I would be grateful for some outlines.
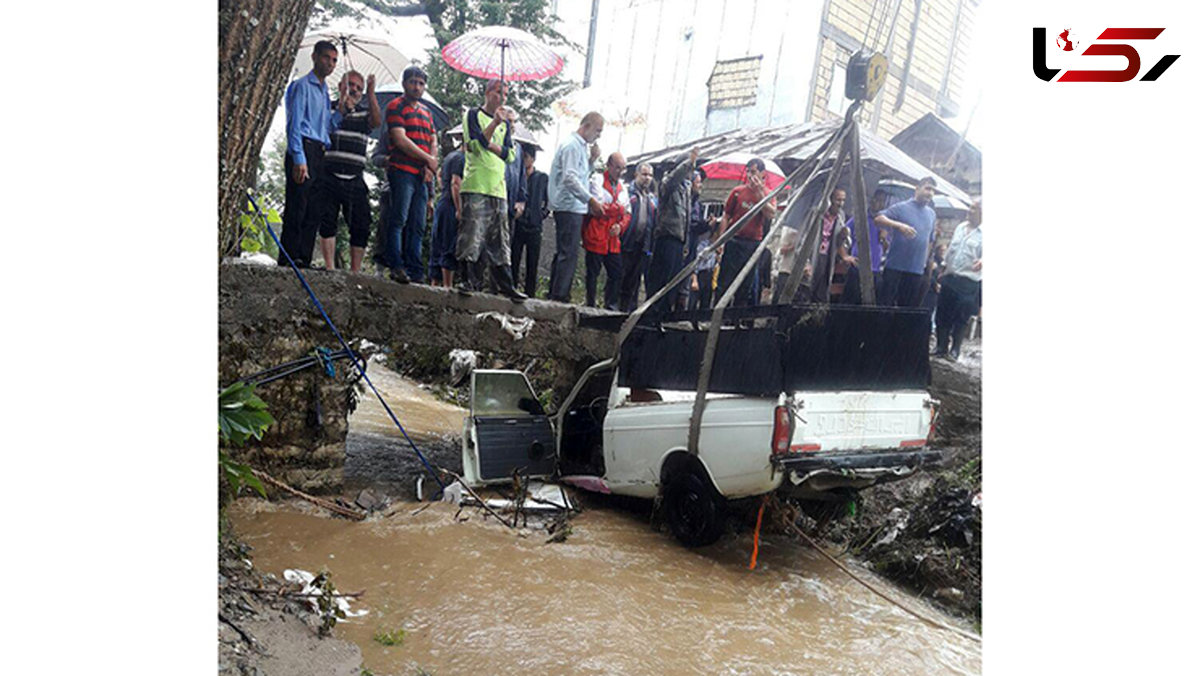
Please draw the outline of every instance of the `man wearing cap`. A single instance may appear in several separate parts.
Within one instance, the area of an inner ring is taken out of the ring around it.
[[[498,79],[486,82],[484,106],[465,111],[463,124],[465,161],[461,191],[463,210],[456,245],[456,255],[465,287],[461,291],[480,290],[485,272],[489,271],[497,290],[514,302],[522,302],[528,298],[514,287],[511,264],[510,230],[508,226],[507,191],[505,175],[507,163],[515,160],[512,135],[513,112],[504,106],[507,95],[507,85]]]
[[[431,113],[420,100],[425,90],[427,78],[421,67],[413,65],[404,70],[402,82],[405,96],[394,99],[387,105],[386,118],[390,153],[387,172],[391,202],[388,217],[387,263],[393,280],[402,283],[424,281],[424,267],[422,263],[422,240],[424,236],[428,196],[426,186],[438,169],[437,145]]]
[[[311,56],[313,67],[309,73],[289,84],[285,96],[287,149],[285,156],[286,187],[281,240],[282,248],[278,260],[278,265],[286,265],[288,255],[298,267],[309,267],[317,235],[319,209],[314,200],[317,182],[323,177],[324,154],[330,143],[330,134],[341,122],[341,113],[332,109],[325,80],[333,72],[338,60],[337,47],[331,42],[323,40],[316,43]]]
[[[535,169],[534,165],[538,151],[536,145],[522,146],[524,171],[527,188],[527,193],[525,207],[517,217],[514,226],[512,236],[512,272],[514,281],[522,279],[519,273],[522,254],[525,253],[524,293],[530,297],[536,292],[542,236],[543,222],[549,214],[547,203],[548,175]]]

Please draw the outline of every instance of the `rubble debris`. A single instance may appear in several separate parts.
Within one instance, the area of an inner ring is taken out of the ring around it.
[[[463,349],[454,349],[449,352],[451,381],[451,386],[457,386],[465,381],[466,379],[476,367],[479,355],[476,351]]]
[[[525,317],[517,318],[509,315],[494,311],[489,311],[476,314],[474,317],[477,322],[481,321],[487,318],[495,319],[502,329],[516,340],[520,340],[524,338],[535,324],[535,320],[531,317]]]

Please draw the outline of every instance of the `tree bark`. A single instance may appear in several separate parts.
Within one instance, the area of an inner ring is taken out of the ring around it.
[[[219,102],[218,257],[236,254],[241,236],[240,217],[246,205],[245,190],[255,182],[260,153],[274,113],[282,98],[295,57],[316,0],[219,0]]]

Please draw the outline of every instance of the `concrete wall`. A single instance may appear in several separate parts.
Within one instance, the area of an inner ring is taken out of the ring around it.
[[[306,276],[333,321],[348,341],[364,339],[383,347],[402,360],[406,354],[445,356],[453,348],[475,349],[517,362],[535,357],[556,363],[557,389],[569,386],[574,376],[595,361],[611,356],[615,342],[611,333],[578,328],[578,316],[599,311],[532,299],[521,307],[497,296],[478,294],[468,298],[442,289],[418,285],[403,286],[380,278],[310,270]],[[226,263],[219,272],[219,380],[224,385],[270,367],[304,357],[318,346],[342,349],[289,268]],[[262,439],[233,454],[299,489],[314,492],[336,491],[342,486],[348,418],[354,403],[354,373],[349,361],[337,362],[337,377],[329,378],[317,367],[258,388],[276,422]],[[535,318],[534,326],[522,340],[515,340],[492,319],[476,319],[477,314],[491,311]]]

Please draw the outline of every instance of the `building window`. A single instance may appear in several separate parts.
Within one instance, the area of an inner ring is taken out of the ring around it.
[[[707,83],[709,91],[708,110],[753,106],[756,101],[758,79],[761,68],[762,55],[722,61],[717,61]]]
[[[846,70],[846,62],[840,59],[834,64],[829,89],[827,93],[827,103],[826,108],[828,112],[841,116],[845,113],[852,101],[845,96]]]

